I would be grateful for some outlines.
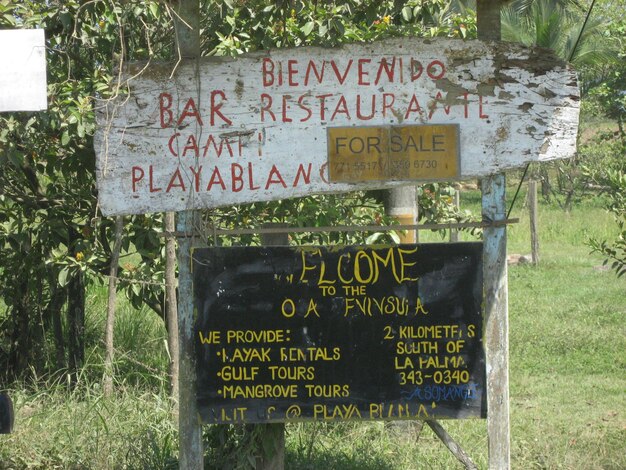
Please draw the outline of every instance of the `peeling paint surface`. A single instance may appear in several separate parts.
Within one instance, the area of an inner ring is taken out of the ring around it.
[[[209,58],[175,64],[129,64],[124,71],[127,92],[100,109],[95,140],[99,197],[103,213],[109,215],[206,208],[316,194],[386,187],[409,182],[405,180],[351,184],[328,182],[327,128],[331,127],[433,124],[458,124],[460,128],[461,178],[479,177],[522,166],[529,162],[571,157],[574,153],[579,115],[579,94],[575,71],[548,51],[504,43],[439,39],[398,38],[367,44],[354,44],[332,49],[312,48],[282,49],[245,54],[237,58]]]

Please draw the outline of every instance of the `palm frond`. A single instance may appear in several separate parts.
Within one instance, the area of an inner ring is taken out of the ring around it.
[[[608,27],[605,20],[596,18],[589,18],[585,24],[585,19],[588,13],[576,0],[515,0],[502,10],[501,16],[502,24],[502,36],[504,40],[517,42],[527,45],[537,45],[554,50],[558,55],[566,60],[571,60],[575,65],[580,66],[596,65],[605,61],[614,61],[617,57],[617,43],[606,37],[604,33]]]

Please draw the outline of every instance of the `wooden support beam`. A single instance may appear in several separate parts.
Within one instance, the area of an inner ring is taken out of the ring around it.
[[[169,368],[170,382],[170,395],[174,403],[173,415],[178,426],[179,367],[179,357],[178,318],[176,273],[176,241],[174,236],[167,236],[166,241],[165,282],[165,298],[169,356],[170,360]],[[171,232],[176,231],[176,221],[174,212],[168,212],[164,214],[164,224],[165,232]]]
[[[193,333],[194,329],[193,298],[191,263],[192,238],[187,237],[179,239],[178,263],[179,275],[178,319],[179,349],[179,466],[181,470],[199,470],[204,468],[202,437],[202,429],[197,406],[196,362]],[[194,224],[195,211],[185,211],[178,214],[177,231],[192,232]]]
[[[268,446],[263,446],[261,442],[257,443],[260,453],[256,463],[256,470],[284,470],[285,448],[285,427],[284,423],[271,423],[255,425],[261,427],[262,432],[259,441],[264,441],[272,443]],[[271,246],[284,246],[289,244],[288,233],[282,232],[280,233],[268,233],[262,234],[261,238],[264,245]],[[264,224],[264,228],[283,228],[288,224]]]
[[[490,227],[484,229],[483,276],[485,301],[485,328],[484,332],[487,378],[488,441],[489,445],[489,469],[501,470],[510,468],[510,426],[509,403],[509,371],[508,367],[509,355],[508,289],[506,251],[507,240],[505,227]],[[500,220],[506,218],[505,193],[505,177],[503,173],[483,179],[481,188],[483,192],[482,203],[483,220]]]
[[[387,214],[397,220],[400,225],[415,225],[418,217],[416,195],[416,188],[414,185],[390,189],[386,192],[385,203],[385,210]],[[400,239],[401,243],[416,243],[418,240],[418,231],[414,230],[407,230],[401,234]]]
[[[186,237],[179,239],[178,265],[179,269],[178,329],[179,341],[179,466],[180,470],[201,470],[204,466],[204,455],[202,441],[202,428],[197,407],[195,350],[193,333],[194,329],[192,275],[191,270],[191,253],[193,238]],[[176,0],[173,4],[175,8],[174,20],[178,58],[200,58],[199,17],[199,0]],[[193,233],[197,211],[184,211],[178,214],[177,232]]]
[[[200,11],[199,0],[176,0],[172,2],[175,10],[174,23],[177,52],[180,58],[200,58],[200,39],[199,30],[200,18],[199,13]]]
[[[500,7],[505,3],[505,0],[477,0],[477,31],[478,39],[500,41],[501,39],[501,28]]]
[[[436,420],[427,420],[426,422],[437,436],[457,459],[468,469],[473,470],[477,470],[477,467],[470,457],[461,447],[445,430]]]
[[[205,236],[215,236],[220,235],[237,236],[241,235],[295,233],[329,233],[340,232],[342,233],[372,231],[376,232],[404,230],[416,231],[431,230],[447,230],[463,228],[475,228],[502,227],[506,225],[519,223],[519,218],[513,218],[497,221],[454,223],[428,224],[419,225],[415,224],[371,225],[324,226],[320,227],[273,226],[269,227],[244,229],[229,229],[209,228],[206,232]],[[163,232],[158,235],[164,237],[174,236],[179,237],[192,236],[192,233],[178,232]]]
[[[506,255],[507,239],[506,226],[485,228],[483,232],[484,249],[483,260],[483,275],[485,302],[485,328],[484,332],[487,376],[487,390],[489,469],[496,470],[510,469],[510,433],[509,388],[508,284]],[[493,222],[506,219],[505,192],[505,174],[501,173],[486,177],[481,180],[483,221]],[[477,17],[478,39],[483,40],[501,41],[500,9],[503,0],[477,0]],[[491,151],[498,153],[497,145]],[[501,155],[493,155],[496,160]]]

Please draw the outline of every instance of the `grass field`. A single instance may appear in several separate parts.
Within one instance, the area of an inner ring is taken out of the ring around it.
[[[553,205],[540,204],[539,224],[541,259],[539,266],[519,265],[509,267],[510,348],[512,467],[518,469],[626,469],[626,281],[601,268],[602,259],[590,254],[585,242],[589,236],[614,236],[615,226],[597,198],[581,201],[568,214]],[[48,378],[46,383],[24,384],[10,391],[16,406],[16,428],[14,434],[0,436],[0,469],[48,468],[176,468],[177,436],[167,395],[165,333],[159,320],[148,312],[137,312],[123,306],[116,327],[118,358],[117,392],[113,398],[103,397],[98,378],[102,370],[102,352],[97,346],[90,352],[80,388],[69,392],[63,377]],[[397,470],[463,468],[426,426],[420,431],[417,422],[369,422],[360,424],[295,424],[287,426],[287,469]],[[460,443],[480,468],[487,468],[486,422],[482,420],[443,421],[444,428]],[[530,248],[527,210],[522,207],[523,194],[511,216],[520,218],[520,223],[509,228],[509,253],[529,254]],[[104,295],[93,293],[88,335],[102,335]],[[463,197],[462,206],[478,210],[479,194],[470,192]],[[438,234],[424,234],[422,239],[440,240]],[[232,468],[233,464],[224,463],[221,468]]]

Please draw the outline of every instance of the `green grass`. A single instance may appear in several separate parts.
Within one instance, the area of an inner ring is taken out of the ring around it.
[[[65,383],[49,384],[35,393],[15,391],[11,394],[16,408],[16,427],[13,434],[0,436],[0,468],[8,469],[36,468],[41,469],[64,468],[71,469],[94,468],[121,468],[123,464],[131,468],[164,468],[165,464],[172,461],[175,450],[175,431],[171,417],[170,402],[162,395],[141,392],[131,388],[121,389],[112,398],[105,398],[96,383],[89,389],[82,388],[80,393],[68,392]]]
[[[599,267],[603,259],[590,254],[585,242],[589,236],[613,237],[616,227],[598,199],[587,199],[574,206],[570,214],[543,202],[539,206],[540,264],[509,266],[510,366],[512,467],[516,469],[626,469],[626,281]],[[0,469],[41,468],[175,468],[178,442],[167,393],[165,334],[161,320],[148,311],[135,312],[122,303],[116,327],[117,361],[117,392],[113,398],[104,398],[98,381],[102,371],[102,348],[93,346],[79,391],[69,392],[63,377],[43,383],[15,386],[12,391],[17,413],[15,434],[0,437]],[[334,424],[321,423],[288,425],[286,462],[289,469],[398,470],[463,468],[426,426],[420,432],[416,422],[367,422]],[[488,460],[486,420],[460,420],[441,423],[483,469]],[[528,215],[522,194],[511,216],[521,220],[507,230],[509,253],[530,253]],[[98,289],[90,295],[89,336],[102,338],[105,293]],[[464,194],[462,205],[479,213],[479,193]],[[422,240],[441,241],[439,234],[423,233]]]

